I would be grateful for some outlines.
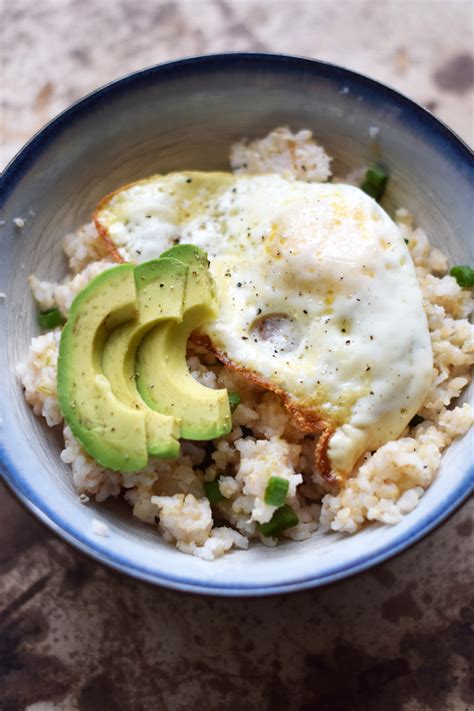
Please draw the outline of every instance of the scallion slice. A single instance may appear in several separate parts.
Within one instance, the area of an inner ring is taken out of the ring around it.
[[[458,265],[452,267],[450,271],[450,275],[454,277],[461,288],[470,288],[474,287],[474,269],[467,265]]]
[[[383,169],[378,166],[372,166],[367,171],[363,182],[361,188],[364,192],[376,200],[380,200],[385,190],[388,179],[388,174]]]
[[[288,505],[285,505],[275,511],[272,518],[269,522],[262,524],[258,524],[258,531],[264,536],[269,537],[273,537],[277,536],[284,531],[297,525],[298,523],[298,517],[292,508]]]
[[[61,313],[58,308],[51,308],[51,309],[38,313],[38,321],[41,328],[47,330],[54,328],[59,325],[64,324],[64,319]]]
[[[234,412],[241,401],[240,395],[238,393],[234,392],[229,392],[228,394],[230,409],[231,413],[235,413]]]
[[[203,488],[206,496],[211,504],[211,505],[216,504],[221,501],[225,498],[222,494],[219,487],[219,476],[213,481],[203,483]]]
[[[279,507],[283,505],[288,494],[289,482],[288,480],[281,477],[273,476],[269,479],[265,492],[264,501],[267,504]]]

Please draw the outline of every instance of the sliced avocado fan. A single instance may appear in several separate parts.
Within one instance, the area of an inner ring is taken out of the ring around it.
[[[136,291],[133,265],[125,264],[113,268],[102,273],[89,283],[76,297],[71,307],[68,320],[62,331],[59,349],[57,382],[59,402],[63,415],[73,434],[81,443],[86,451],[102,466],[126,472],[138,470],[146,466],[148,459],[146,441],[146,421],[143,409],[133,409],[117,398],[102,370],[101,361],[102,350],[108,334],[112,329],[135,317],[137,313]]]
[[[163,254],[160,258],[135,267],[131,263],[113,267],[93,279],[75,298],[60,338],[57,381],[59,402],[65,420],[86,451],[102,466],[122,472],[136,472],[147,466],[149,454],[162,458],[176,458],[179,454],[179,437],[200,440],[212,439],[230,431],[231,417],[227,391],[210,389],[200,384],[191,375],[186,364],[186,348],[189,335],[196,327],[217,317],[217,305],[213,280],[208,271],[207,254],[192,245],[179,245]]]
[[[113,392],[120,401],[133,409],[142,410],[145,416],[148,454],[162,458],[176,458],[179,454],[180,421],[174,416],[165,415],[148,407],[142,399],[136,387],[135,374],[135,360],[137,348],[147,332],[157,324],[168,319],[180,321],[182,317],[187,268],[181,261],[166,258],[152,260],[135,268],[134,273],[138,304],[138,317],[113,330],[105,344],[102,355],[102,366],[104,375],[108,378]]]
[[[206,440],[218,437],[229,432],[231,428],[231,413],[226,389],[216,390],[205,387],[196,381],[189,372],[186,361],[186,348],[188,339],[192,331],[201,325],[216,318],[218,311],[213,280],[209,273],[206,253],[192,245],[177,245],[161,255],[160,259],[177,259],[188,267],[184,304],[183,320],[179,323],[167,322],[156,326],[144,337],[138,350],[136,365],[138,390],[146,403],[152,408],[162,413],[175,415],[181,419],[181,437],[193,440]]]

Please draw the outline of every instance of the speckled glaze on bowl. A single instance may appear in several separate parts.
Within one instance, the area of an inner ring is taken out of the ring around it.
[[[263,595],[317,586],[349,576],[398,553],[438,525],[469,495],[473,483],[472,436],[455,442],[445,454],[438,477],[415,510],[394,527],[373,525],[352,537],[318,533],[303,543],[286,542],[273,549],[253,544],[249,551],[235,551],[212,563],[184,555],[162,540],[155,530],[134,520],[128,507],[116,503],[80,505],[73,487],[70,469],[60,461],[61,435],[36,418],[25,402],[13,369],[37,331],[35,307],[25,280],[32,271],[42,278],[59,280],[67,271],[59,243],[64,234],[87,222],[98,199],[120,185],[155,173],[183,169],[225,169],[229,146],[236,138],[261,136],[280,124],[288,124],[292,129],[311,128],[334,159],[333,170],[339,175],[378,158],[383,160],[391,175],[385,207],[406,206],[425,230],[433,244],[447,252],[456,264],[472,261],[473,196],[474,170],[471,152],[453,133],[421,107],[377,82],[335,66],[299,58],[259,54],[230,54],[193,58],[158,66],[126,77],[91,94],[56,118],[25,146],[3,174],[1,192],[0,291],[7,295],[0,305],[0,416],[0,459],[5,480],[29,509],[66,540],[104,563],[130,575],[175,589],[220,595]],[[106,521],[111,531],[107,539],[95,536],[90,525],[93,517]],[[24,217],[26,224],[21,230],[13,224],[13,218]]]

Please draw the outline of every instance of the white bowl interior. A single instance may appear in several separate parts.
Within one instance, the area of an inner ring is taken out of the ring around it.
[[[452,445],[445,454],[438,477],[423,498],[418,508],[395,527],[370,526],[353,537],[319,534],[304,543],[286,542],[275,549],[253,544],[248,552],[235,551],[212,563],[184,555],[162,540],[155,530],[136,521],[126,505],[81,505],[73,487],[70,469],[60,461],[61,433],[50,429],[27,407],[14,371],[16,363],[25,356],[32,336],[38,332],[35,307],[25,280],[30,273],[49,280],[59,280],[67,271],[60,247],[62,237],[88,220],[98,199],[121,184],[159,172],[192,168],[207,169],[226,168],[229,144],[244,136],[262,136],[277,125],[288,124],[294,129],[310,128],[334,159],[333,171],[338,174],[381,158],[392,174],[385,206],[391,211],[395,205],[409,208],[434,245],[441,247],[456,264],[472,262],[472,191],[469,171],[458,142],[413,106],[354,74],[312,63],[266,59],[237,59],[173,66],[132,78],[91,98],[46,130],[39,142],[29,147],[6,176],[0,247],[0,289],[7,297],[0,305],[1,431],[5,477],[32,509],[67,538],[107,562],[143,578],[186,589],[232,594],[268,592],[321,583],[347,574],[400,550],[435,524],[468,494],[473,442],[466,437]],[[106,521],[110,528],[110,536],[101,539],[91,531],[92,517]],[[19,229],[12,221],[17,217],[25,218],[25,228]],[[371,125],[380,129],[375,140],[368,134]]]

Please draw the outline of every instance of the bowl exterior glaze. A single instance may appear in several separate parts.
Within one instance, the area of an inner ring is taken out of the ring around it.
[[[319,534],[302,543],[287,542],[272,550],[255,544],[249,551],[235,551],[212,563],[184,555],[162,540],[156,531],[139,523],[119,504],[80,506],[69,468],[60,461],[61,436],[48,428],[25,403],[14,366],[25,355],[32,335],[38,332],[35,307],[25,280],[30,273],[49,280],[61,279],[67,271],[59,244],[62,237],[88,220],[97,201],[108,192],[125,183],[156,173],[184,169],[226,169],[229,145],[238,138],[262,136],[278,125],[287,124],[294,130],[309,127],[334,158],[333,173],[338,175],[380,159],[391,173],[384,205],[389,212],[396,206],[408,207],[433,244],[447,252],[455,264],[473,262],[474,166],[471,152],[453,133],[422,108],[383,85],[339,67],[300,58],[258,54],[229,54],[194,58],[162,65],[130,75],[91,94],[56,118],[25,146],[3,174],[1,187],[0,290],[7,295],[0,304],[0,419],[0,455],[3,477],[24,503],[42,520],[65,539],[97,559],[132,576],[177,589],[221,595],[263,595],[317,586],[354,574],[403,550],[443,521],[471,493],[473,480],[472,435],[458,440],[446,451],[438,477],[414,511],[395,527],[370,526],[353,537]],[[92,517],[106,521],[111,532],[106,539],[92,534]],[[21,230],[12,221],[18,216],[26,221]]]

